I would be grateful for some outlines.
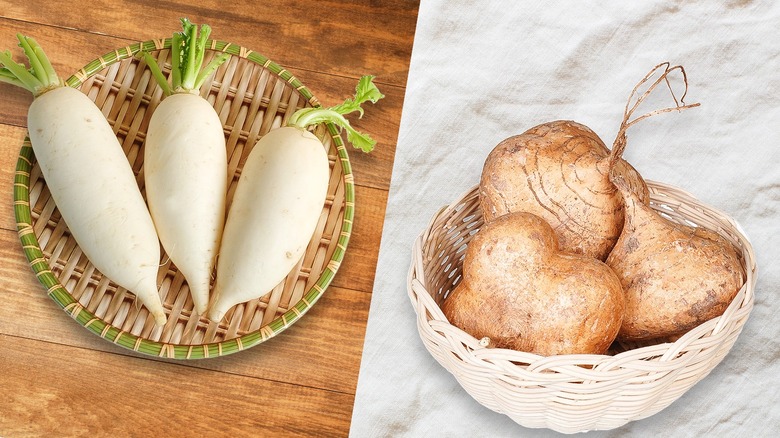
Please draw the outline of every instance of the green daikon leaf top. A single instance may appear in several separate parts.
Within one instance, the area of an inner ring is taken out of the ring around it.
[[[366,152],[372,151],[376,143],[369,135],[359,132],[352,127],[344,115],[357,111],[361,119],[365,110],[360,106],[366,102],[375,103],[384,96],[373,82],[374,76],[362,76],[357,84],[355,96],[346,100],[341,104],[328,108],[303,108],[295,112],[290,118],[289,125],[304,129],[309,126],[320,123],[329,122],[336,124],[347,132],[347,140],[356,148]]]
[[[230,54],[224,53],[217,55],[204,67],[203,66],[208,39],[211,33],[211,28],[206,24],[201,25],[199,33],[198,27],[186,18],[181,18],[182,32],[173,33],[171,47],[171,84],[168,83],[155,59],[145,51],[140,54],[144,59],[154,77],[166,95],[182,92],[197,92],[209,76],[223,63],[229,58]]]
[[[4,82],[27,89],[36,97],[51,89],[63,86],[63,82],[58,76],[49,60],[38,43],[33,38],[18,34],[19,45],[30,62],[30,69],[26,68],[23,63],[18,63],[12,59],[11,51],[0,51],[0,82]]]

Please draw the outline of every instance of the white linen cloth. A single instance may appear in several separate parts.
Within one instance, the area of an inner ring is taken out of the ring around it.
[[[674,437],[777,436],[780,431],[780,325],[778,291],[780,277],[780,59],[780,2],[733,0],[718,2],[690,1],[603,2],[467,1],[422,0],[417,26],[351,428],[352,437],[450,437],[559,436],[551,430],[525,428],[475,402],[425,349],[415,327],[415,313],[405,289],[413,241],[437,210],[477,183],[486,154],[501,140],[543,122],[569,118],[591,127],[611,148],[631,89],[651,68],[664,60],[685,66],[690,84],[686,103],[700,102],[701,107],[652,117],[629,129],[625,157],[645,178],[677,186],[737,219],[754,245],[759,271],[754,311],[732,350],[713,372],[661,413],[611,431],[589,432],[589,436],[667,436]],[[666,91],[660,88],[647,110],[669,103]]]

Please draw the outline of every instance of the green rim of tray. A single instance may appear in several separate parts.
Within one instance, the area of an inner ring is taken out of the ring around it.
[[[33,228],[30,204],[30,174],[35,160],[29,137],[25,137],[16,165],[14,184],[14,207],[18,233],[24,253],[39,282],[45,287],[49,297],[77,322],[91,332],[113,343],[134,351],[154,356],[178,359],[194,359],[218,357],[238,352],[263,342],[282,332],[299,319],[317,302],[331,282],[343,259],[350,238],[354,216],[354,180],[346,147],[337,127],[331,123],[324,123],[332,138],[342,166],[345,200],[342,228],[333,255],[315,284],[286,312],[259,329],[229,340],[195,345],[173,344],[149,340],[124,331],[99,318],[82,306],[61,283],[51,270],[48,260],[43,253]],[[91,76],[112,64],[135,56],[140,50],[153,51],[171,47],[171,38],[136,43],[110,52],[92,61],[65,81],[68,86],[77,88]],[[315,107],[321,106],[319,102],[305,86],[287,70],[260,54],[237,45],[209,39],[210,49],[223,52],[246,59],[267,69],[288,83]]]

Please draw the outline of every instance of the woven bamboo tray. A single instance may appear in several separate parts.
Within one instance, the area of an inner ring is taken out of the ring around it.
[[[747,276],[747,280],[723,315],[698,326],[676,340],[645,345],[614,345],[609,355],[563,355],[546,357],[514,350],[486,348],[476,339],[448,322],[439,307],[460,280],[466,246],[482,224],[477,186],[438,212],[415,242],[408,279],[408,292],[417,313],[417,327],[424,344],[437,361],[451,373],[471,396],[489,409],[505,414],[521,425],[531,428],[547,428],[564,433],[613,428],[653,415],[668,406],[711,371],[730,350],[748,318],[753,305],[756,276],[755,256],[751,245],[737,223],[724,214],[701,203],[688,193],[664,184],[648,181],[652,207],[671,220],[690,225],[704,226],[724,236],[738,249]]]
[[[163,252],[157,281],[168,318],[166,326],[156,327],[146,308],[137,303],[133,294],[115,285],[97,271],[82,253],[61,218],[42,177],[28,138],[21,147],[15,175],[14,196],[17,227],[23,250],[35,274],[49,296],[83,327],[108,341],[144,354],[179,359],[210,358],[234,353],[258,344],[280,333],[301,318],[319,299],[336,273],[344,256],[350,236],[354,214],[354,184],[347,152],[337,127],[327,124],[318,126],[314,132],[328,149],[331,171],[328,194],[317,228],[304,256],[287,277],[266,296],[234,307],[219,325],[193,315],[193,304],[184,278]],[[233,44],[211,40],[204,64],[216,53],[225,52],[232,55],[201,88],[201,95],[213,104],[223,124],[226,138],[230,181],[228,192],[229,207],[244,161],[257,140],[271,129],[285,124],[294,111],[305,106],[319,106],[319,102],[305,86],[289,72],[260,54]],[[67,85],[81,89],[100,107],[115,131],[143,190],[143,143],[150,116],[164,95],[143,62],[133,56],[142,49],[148,51],[160,61],[166,61],[164,73],[170,73],[170,39],[158,39],[118,49],[92,61],[68,79]]]

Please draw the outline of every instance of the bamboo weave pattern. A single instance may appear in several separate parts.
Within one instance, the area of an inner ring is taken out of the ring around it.
[[[407,285],[409,296],[417,314],[417,328],[424,345],[435,359],[452,374],[470,395],[489,409],[505,414],[521,425],[531,428],[547,428],[566,433],[615,428],[656,413],[668,406],[709,373],[729,352],[747,320],[753,306],[756,277],[755,255],[752,246],[737,223],[726,215],[703,204],[684,191],[661,183],[647,181],[651,197],[651,206],[672,221],[705,227],[722,235],[737,248],[748,278],[723,315],[696,327],[678,339],[645,344],[614,345],[610,355],[565,355],[545,357],[514,350],[487,348],[476,339],[448,322],[439,307],[461,279],[462,263],[467,245],[482,224],[477,186],[434,215],[429,225],[414,243]]]
[[[192,315],[193,306],[185,280],[163,253],[158,284],[169,321],[163,328],[156,328],[146,309],[136,303],[133,294],[118,287],[100,274],[82,254],[59,214],[38,168],[28,139],[22,144],[15,173],[14,202],[18,233],[30,266],[50,297],[81,325],[106,340],[145,354],[178,359],[207,358],[231,354],[256,345],[278,334],[293,324],[317,302],[337,272],[349,243],[354,215],[354,181],[346,148],[337,127],[325,123],[314,131],[328,150],[331,172],[328,194],[317,228],[302,259],[289,275],[266,296],[234,307],[220,325]],[[228,207],[247,155],[258,139],[270,130],[283,125],[295,110],[307,106],[318,106],[319,102],[305,86],[288,71],[258,53],[233,44],[211,40],[204,64],[218,51],[233,55],[202,86],[201,94],[214,106],[222,121],[226,138],[230,181],[228,192]],[[96,103],[113,127],[143,191],[143,142],[150,117],[163,95],[144,63],[134,57],[142,48],[164,63],[164,73],[170,74],[170,39],[156,39],[120,48],[90,62],[66,81],[69,86],[79,88]]]

